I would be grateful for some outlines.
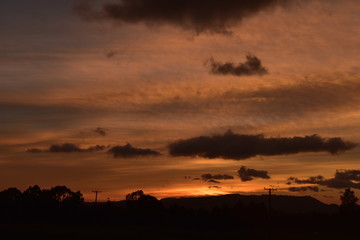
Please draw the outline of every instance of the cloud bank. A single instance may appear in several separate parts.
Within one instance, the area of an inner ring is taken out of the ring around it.
[[[244,167],[246,166],[241,166],[241,167],[238,171],[238,175],[243,182],[247,181],[251,181],[255,178],[270,179],[270,176],[269,176],[267,171],[261,170],[257,170]]]
[[[197,137],[184,140],[179,140],[168,145],[170,154],[173,156],[189,156],[193,157],[197,156],[211,159],[216,158],[239,160],[250,158],[260,155],[263,156],[269,156],[291,154],[295,154],[305,152],[328,152],[332,154],[337,154],[354,148],[357,144],[345,141],[338,137],[332,138],[323,138],[315,134],[310,136],[283,138],[266,138],[262,135],[247,135],[235,134],[228,130],[224,135],[204,136]]]
[[[268,72],[262,65],[261,60],[257,57],[250,54],[246,56],[246,62],[237,64],[236,66],[233,62],[226,62],[224,63],[216,61],[212,58],[211,58],[206,65],[210,65],[210,71],[212,74],[221,75],[247,76],[256,75],[260,75],[268,74]]]
[[[155,156],[162,155],[158,152],[154,151],[150,149],[147,149],[135,148],[131,145],[129,144],[127,144],[123,146],[115,146],[108,150],[108,153],[112,153],[115,158],[129,158],[140,157],[151,156]]]
[[[144,23],[148,25],[156,25],[167,24],[187,30],[191,30],[198,34],[205,32],[212,33],[228,34],[232,32],[228,29],[241,22],[243,18],[251,16],[263,10],[273,8],[279,5],[284,5],[289,0],[259,0],[255,1],[249,0],[229,0],[225,1],[219,0],[174,0],[170,1],[166,0],[123,0],[116,3],[107,3],[103,5],[101,11],[94,11],[89,3],[85,1],[77,2],[74,6],[74,12],[86,20],[92,20],[105,19],[114,20],[122,23],[133,24]]]
[[[333,178],[326,179],[326,178],[320,175],[318,176],[309,177],[308,179],[299,179],[295,177],[290,177],[288,180],[290,185],[291,183],[300,184],[316,184],[330,188],[340,189],[349,187],[351,188],[360,189],[360,170],[337,170]]]

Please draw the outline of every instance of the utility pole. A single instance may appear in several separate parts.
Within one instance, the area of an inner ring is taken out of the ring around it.
[[[270,187],[271,188],[265,188],[264,186],[264,190],[268,191],[269,195],[268,193],[268,222],[267,227],[268,227],[267,231],[268,237],[269,240],[273,239],[272,235],[271,220],[271,198],[272,194],[271,196],[272,191],[276,191],[278,189],[274,188]]]
[[[270,187],[272,188],[264,188],[265,191],[266,189],[269,193],[268,198],[268,209],[269,219],[271,215],[271,195],[272,191],[276,191],[278,189],[274,188]]]
[[[95,206],[97,203],[97,199],[98,193],[101,193],[101,191],[95,190],[91,191],[95,193]]]

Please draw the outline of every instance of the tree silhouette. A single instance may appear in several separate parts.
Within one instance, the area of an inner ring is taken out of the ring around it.
[[[137,200],[145,195],[143,191],[141,190],[137,190],[137,191],[130,193],[126,195],[126,200]]]
[[[358,199],[355,195],[354,191],[351,191],[350,187],[346,188],[344,193],[340,196],[341,202],[341,207],[344,208],[354,208],[358,205],[356,204],[358,200]]]
[[[340,197],[341,201],[340,210],[343,215],[343,217],[345,217],[343,224],[346,224],[350,226],[350,225],[354,223],[353,219],[358,215],[358,211],[359,211],[357,203],[358,199],[355,195],[354,191],[351,190],[349,186],[348,188],[346,188],[344,192]]]

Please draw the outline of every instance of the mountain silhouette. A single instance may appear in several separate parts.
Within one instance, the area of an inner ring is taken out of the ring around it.
[[[170,198],[160,199],[165,208],[174,205],[187,208],[197,209],[202,208],[207,210],[211,210],[215,207],[220,207],[225,206],[232,207],[241,202],[245,207],[251,204],[263,204],[268,207],[268,195],[250,195],[228,194],[229,195],[211,196],[192,197]],[[315,212],[320,213],[325,213],[329,214],[337,212],[339,210],[339,206],[334,204],[326,204],[310,196],[298,196],[276,195],[272,195],[272,209],[279,212],[291,214],[306,213],[311,213]]]

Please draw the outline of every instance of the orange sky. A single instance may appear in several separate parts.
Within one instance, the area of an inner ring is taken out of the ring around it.
[[[177,140],[224,133],[229,129],[238,134],[263,134],[267,137],[290,137],[317,134],[325,138],[340,137],[346,141],[360,142],[360,67],[360,28],[360,3],[355,0],[323,0],[291,1],[288,5],[262,9],[229,26],[232,35],[215,32],[196,32],[191,28],[171,22],[121,22],[105,18],[87,21],[72,10],[76,1],[67,0],[54,3],[43,0],[5,0],[0,3],[0,132],[0,190],[15,186],[24,191],[30,185],[37,184],[44,188],[65,184],[73,190],[81,190],[88,201],[93,199],[92,190],[101,190],[100,199],[122,200],[127,193],[140,189],[157,197],[209,194],[238,193],[265,193],[262,189],[271,185],[279,187],[277,194],[310,195],[328,203],[338,203],[340,189],[319,186],[320,192],[289,192],[286,182],[289,176],[305,179],[312,176],[322,175],[326,178],[332,178],[337,170],[360,170],[359,147],[335,156],[324,152],[273,156],[258,156],[243,160],[209,159],[198,157],[174,157],[169,155],[167,145]],[[105,152],[56,153],[52,152],[30,153],[25,151],[32,148],[47,149],[53,144],[72,143],[84,148],[98,144],[110,147],[129,143],[136,148],[148,148],[162,153],[159,157],[116,158]],[[248,52],[258,57],[270,74],[243,76],[210,74],[208,61],[211,57],[221,62],[245,62]],[[242,182],[236,174],[241,166],[267,171],[271,178]],[[192,180],[206,173],[232,175],[235,179],[221,181],[215,189],[206,181]],[[120,1],[91,0],[95,10],[100,11],[102,4]],[[106,131],[105,137],[93,131],[99,127]]]

